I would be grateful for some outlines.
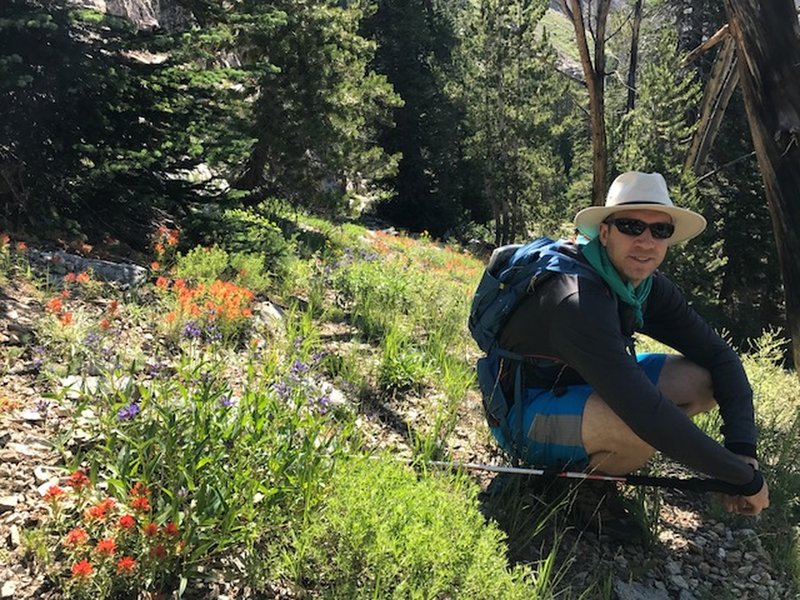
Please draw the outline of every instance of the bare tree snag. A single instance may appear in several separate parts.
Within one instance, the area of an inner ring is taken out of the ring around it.
[[[709,154],[721,126],[724,115],[732,95],[738,83],[739,79],[735,49],[735,42],[731,36],[727,36],[717,55],[711,72],[709,81],[705,88],[700,117],[685,164],[685,169],[699,176],[704,168]]]
[[[800,134],[800,28],[793,0],[723,0],[739,56],[739,70],[749,125],[771,215],[783,278],[788,327],[792,342],[795,368],[800,367],[800,149],[798,145]]]
[[[638,58],[639,36],[642,18],[642,8],[643,0],[636,0],[633,13],[630,58],[627,82],[628,91],[626,109],[626,113],[631,111],[635,108],[636,94],[636,74],[638,63]]]
[[[0,199],[5,199],[4,210],[6,217],[10,219],[13,214],[17,219],[28,211],[28,204],[29,198],[24,181],[24,164],[9,148],[0,146]]]
[[[593,205],[600,206],[604,204],[606,189],[607,156],[604,101],[605,59],[605,29],[611,0],[598,0],[594,21],[591,14],[587,15],[588,20],[584,20],[584,15],[580,0],[562,0],[562,4],[575,29],[577,44],[588,92],[591,130],[593,165],[593,186],[592,197]],[[594,36],[594,62],[590,54],[586,31],[587,23]]]
[[[687,54],[683,61],[683,66],[687,66],[693,62],[696,58],[712,48],[723,40],[728,38],[729,34],[729,28],[728,24],[724,24],[720,29],[704,42]]]

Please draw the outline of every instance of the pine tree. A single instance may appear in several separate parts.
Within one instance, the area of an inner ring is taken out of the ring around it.
[[[236,187],[251,192],[245,202],[252,204],[274,195],[308,207],[324,197],[326,187],[334,197],[342,195],[348,186],[362,187],[368,193],[372,184],[391,173],[396,163],[377,143],[375,128],[390,119],[390,109],[399,102],[384,77],[370,70],[368,64],[375,50],[375,44],[360,35],[359,30],[364,11],[360,6],[334,1],[297,2],[286,0],[272,2],[242,1],[238,20],[237,43],[257,82],[257,95],[253,108],[253,121],[247,132],[254,141],[248,158],[235,183]]]
[[[548,66],[554,58],[546,38],[537,33],[536,26],[547,8],[545,3],[531,0],[484,0],[464,10],[461,19],[462,35],[458,53],[459,79],[453,87],[455,96],[464,104],[468,131],[467,154],[481,170],[484,194],[491,206],[495,223],[495,244],[501,244],[528,236],[531,224],[535,222],[540,226],[563,220],[565,195],[564,162],[559,151],[571,127],[570,108],[565,102],[567,82]]]
[[[187,173],[210,160],[215,145],[226,139],[234,113],[242,107],[242,97],[222,85],[232,76],[226,69],[208,68],[183,62],[171,54],[150,52],[173,44],[169,37],[139,35],[128,22],[91,11],[68,8],[64,2],[35,3],[31,1],[15,0],[2,8],[0,54],[3,58],[1,125],[4,152],[15,161],[21,177],[14,211],[7,215],[19,225],[33,225],[39,233],[48,228],[71,230],[72,234],[107,234],[135,247],[146,245],[149,223],[157,209],[179,214],[192,201],[206,202],[210,191],[204,182],[193,182]]]
[[[395,195],[379,207],[379,214],[399,224],[418,231],[426,230],[435,236],[440,236],[470,220],[487,220],[488,212],[472,180],[473,171],[463,156],[463,115],[444,91],[451,75],[453,47],[456,43],[451,13],[441,3],[428,0],[379,0],[376,11],[365,25],[365,33],[378,43],[374,64],[375,69],[386,76],[404,103],[394,109],[394,124],[382,129],[380,139],[387,152],[400,154],[397,176],[392,181]]]

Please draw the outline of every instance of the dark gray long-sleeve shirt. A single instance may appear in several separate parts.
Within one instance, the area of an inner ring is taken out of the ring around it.
[[[526,367],[526,385],[546,387],[587,382],[614,411],[641,439],[671,458],[711,476],[738,485],[755,484],[752,468],[733,453],[755,456],[756,435],[753,415],[752,392],[739,358],[730,346],[689,306],[679,289],[664,275],[656,273],[644,310],[644,326],[638,330],[668,345],[711,373],[714,391],[724,424],[725,447],[721,446],[699,429],[672,400],[666,398],[642,371],[629,351],[630,335],[634,332],[632,307],[617,299],[604,283],[573,275],[553,274],[519,305],[502,330],[500,346],[521,355],[543,357],[539,367]],[[585,261],[575,246],[567,245],[562,251],[577,255]]]

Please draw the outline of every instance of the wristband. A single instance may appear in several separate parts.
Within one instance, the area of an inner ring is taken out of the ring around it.
[[[748,443],[740,442],[734,442],[730,443],[726,443],[725,448],[734,453],[739,455],[746,456],[757,459],[756,445]]]
[[[747,484],[740,486],[739,493],[743,496],[750,496],[754,495],[759,492],[764,484],[764,480],[762,475],[759,471],[754,469],[753,479]]]

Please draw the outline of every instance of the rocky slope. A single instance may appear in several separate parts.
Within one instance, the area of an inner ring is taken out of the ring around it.
[[[547,556],[558,538],[555,578],[564,598],[578,598],[600,576],[610,583],[611,589],[593,592],[589,597],[647,600],[760,599],[789,600],[794,597],[785,574],[772,565],[762,543],[757,520],[743,518],[734,521],[717,519],[709,497],[686,493],[664,493],[652,544],[620,544],[606,537],[584,534],[561,519],[557,537],[552,523],[534,535],[519,523],[538,523],[551,507],[540,482],[532,481],[520,486],[517,503],[496,503],[489,492],[495,477],[478,471],[474,478],[487,491],[483,495],[483,511],[506,528],[509,538],[509,555],[513,560],[535,565]],[[44,396],[48,391],[36,376],[31,349],[35,342],[35,322],[43,312],[29,285],[12,283],[0,287],[0,351],[5,367],[0,373],[0,599],[58,598],[26,554],[24,539],[45,513],[42,495],[58,479],[60,458],[52,446],[65,420],[72,418],[67,406],[53,407]],[[362,424],[366,437],[375,447],[390,447],[400,455],[409,455],[405,423],[413,423],[423,412],[424,398],[398,396],[363,407]],[[482,430],[479,398],[473,393],[465,399],[458,427],[450,442],[452,455],[463,462],[502,462]],[[200,598],[247,597],[222,584],[202,591]],[[273,598],[286,598],[287,592],[276,590]],[[348,332],[336,330],[334,337],[339,340]]]

